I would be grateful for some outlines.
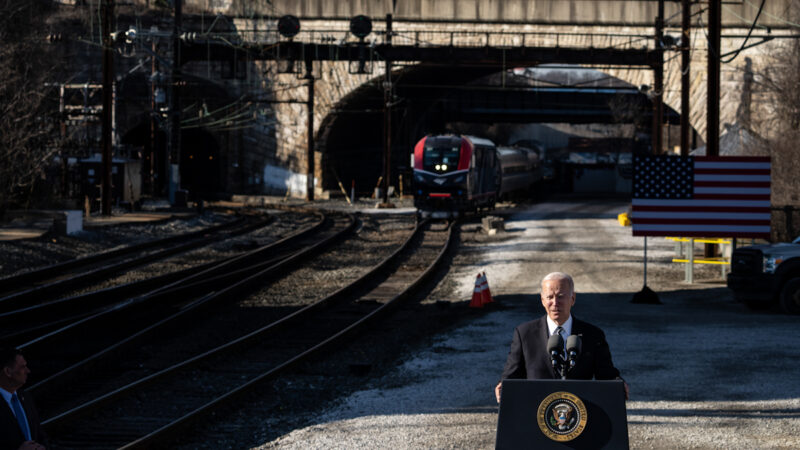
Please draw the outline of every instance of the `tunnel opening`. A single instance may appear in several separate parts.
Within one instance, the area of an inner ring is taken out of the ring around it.
[[[548,161],[550,174],[556,179],[551,186],[556,191],[579,191],[589,189],[588,185],[605,186],[610,191],[625,189],[607,180],[593,179],[597,170],[630,174],[629,161],[633,153],[651,151],[653,102],[637,87],[599,71],[577,67],[550,69],[545,66],[499,72],[485,68],[473,68],[455,73],[439,67],[411,66],[397,74],[392,120],[392,176],[389,184],[408,194],[414,143],[427,134],[471,134],[490,139],[498,145],[539,146],[545,150],[542,159]],[[337,104],[320,128],[320,146],[323,150],[323,189],[340,193],[339,182],[348,194],[353,181],[358,195],[371,195],[384,171],[383,94],[373,82],[356,90]],[[663,126],[665,150],[673,152],[680,141],[679,114],[665,105]],[[697,134],[693,132],[695,148],[698,144]]]

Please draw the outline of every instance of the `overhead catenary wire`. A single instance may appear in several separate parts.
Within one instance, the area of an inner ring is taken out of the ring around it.
[[[800,28],[800,24],[799,24],[795,22],[789,21],[783,18],[772,14],[766,11],[765,10],[764,14],[769,17],[773,19],[796,28]],[[756,4],[755,6],[750,0],[745,0],[745,3],[754,8],[756,8]]]
[[[747,35],[739,49],[736,50],[730,58],[724,59],[720,56],[721,63],[727,63],[731,62],[739,55],[741,51],[745,49],[748,41],[752,33],[763,10],[766,0],[762,0],[761,4],[755,17],[748,31]]]

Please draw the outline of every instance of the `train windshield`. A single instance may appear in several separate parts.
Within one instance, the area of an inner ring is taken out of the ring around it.
[[[424,149],[423,166],[424,170],[436,173],[441,173],[450,172],[457,169],[460,155],[460,148],[456,146],[426,146]]]

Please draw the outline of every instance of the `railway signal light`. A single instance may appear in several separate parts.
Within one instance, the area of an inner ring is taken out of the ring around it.
[[[278,30],[280,34],[286,38],[291,39],[299,33],[300,29],[300,23],[299,19],[295,16],[291,15],[284,15],[279,19],[278,24]]]
[[[364,15],[359,15],[352,18],[350,22],[350,32],[355,36],[360,39],[364,38],[371,33],[372,29],[372,22],[370,18]]]

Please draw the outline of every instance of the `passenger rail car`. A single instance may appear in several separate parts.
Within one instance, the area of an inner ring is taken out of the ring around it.
[[[535,194],[535,190],[543,179],[543,172],[539,154],[535,150],[523,147],[497,147],[497,154],[500,169],[501,179],[498,191],[498,198],[507,198],[513,196],[527,196]]]
[[[424,137],[416,145],[414,151],[414,181],[415,205],[421,213],[445,217],[457,216],[467,211],[475,211],[479,208],[493,208],[496,202],[500,176],[495,145],[491,140],[471,136],[441,135]]]

